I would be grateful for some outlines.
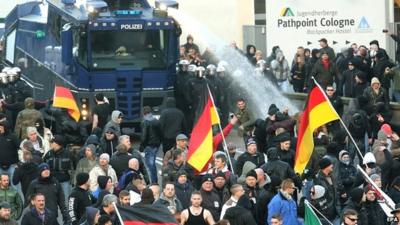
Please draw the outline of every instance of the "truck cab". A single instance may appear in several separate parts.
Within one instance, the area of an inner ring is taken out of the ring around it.
[[[51,98],[54,92],[54,86],[58,85],[70,88],[74,95],[81,110],[82,120],[90,120],[90,110],[94,105],[93,97],[95,93],[101,92],[107,97],[114,108],[122,111],[128,121],[138,121],[142,106],[149,105],[158,110],[164,104],[166,97],[173,96],[173,86],[176,75],[176,63],[178,59],[180,28],[174,19],[168,16],[167,11],[151,7],[146,0],[110,0],[106,1],[98,0],[47,0],[46,2],[34,1],[16,6],[6,18],[5,23],[5,39],[4,63],[11,66],[19,66],[22,71],[22,77],[32,88],[34,99],[43,100]]]

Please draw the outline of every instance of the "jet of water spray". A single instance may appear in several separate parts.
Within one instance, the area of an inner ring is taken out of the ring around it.
[[[295,113],[299,111],[297,107],[287,98],[266,78],[256,71],[253,65],[251,65],[246,57],[236,50],[228,46],[222,39],[217,36],[201,23],[192,17],[178,10],[169,7],[168,11],[171,16],[180,23],[182,29],[186,31],[195,37],[197,43],[208,48],[220,60],[227,62],[229,71],[233,79],[235,86],[240,87],[241,90],[236,90],[244,95],[248,102],[250,107],[255,110],[256,116],[259,118],[266,118],[269,106],[274,103],[281,109],[287,107],[291,113]]]

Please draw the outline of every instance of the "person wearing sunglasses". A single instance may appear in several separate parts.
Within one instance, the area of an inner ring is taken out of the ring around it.
[[[345,211],[344,210],[343,217],[341,225],[356,225],[358,221],[358,214],[355,210],[351,209],[349,209]]]

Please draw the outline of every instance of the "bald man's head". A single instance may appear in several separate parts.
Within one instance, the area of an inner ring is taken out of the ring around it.
[[[135,158],[133,158],[129,160],[128,165],[129,168],[135,170],[139,170],[139,161]]]

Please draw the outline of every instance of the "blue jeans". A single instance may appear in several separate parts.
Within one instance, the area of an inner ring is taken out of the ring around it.
[[[65,201],[66,206],[68,206],[68,198],[71,192],[72,188],[69,181],[64,181],[66,182],[60,182],[60,184],[64,193]]]
[[[159,149],[158,147],[147,146],[144,150],[145,154],[145,163],[150,173],[151,184],[152,183],[157,183],[158,181],[157,171],[156,164],[156,159],[157,153]]]

